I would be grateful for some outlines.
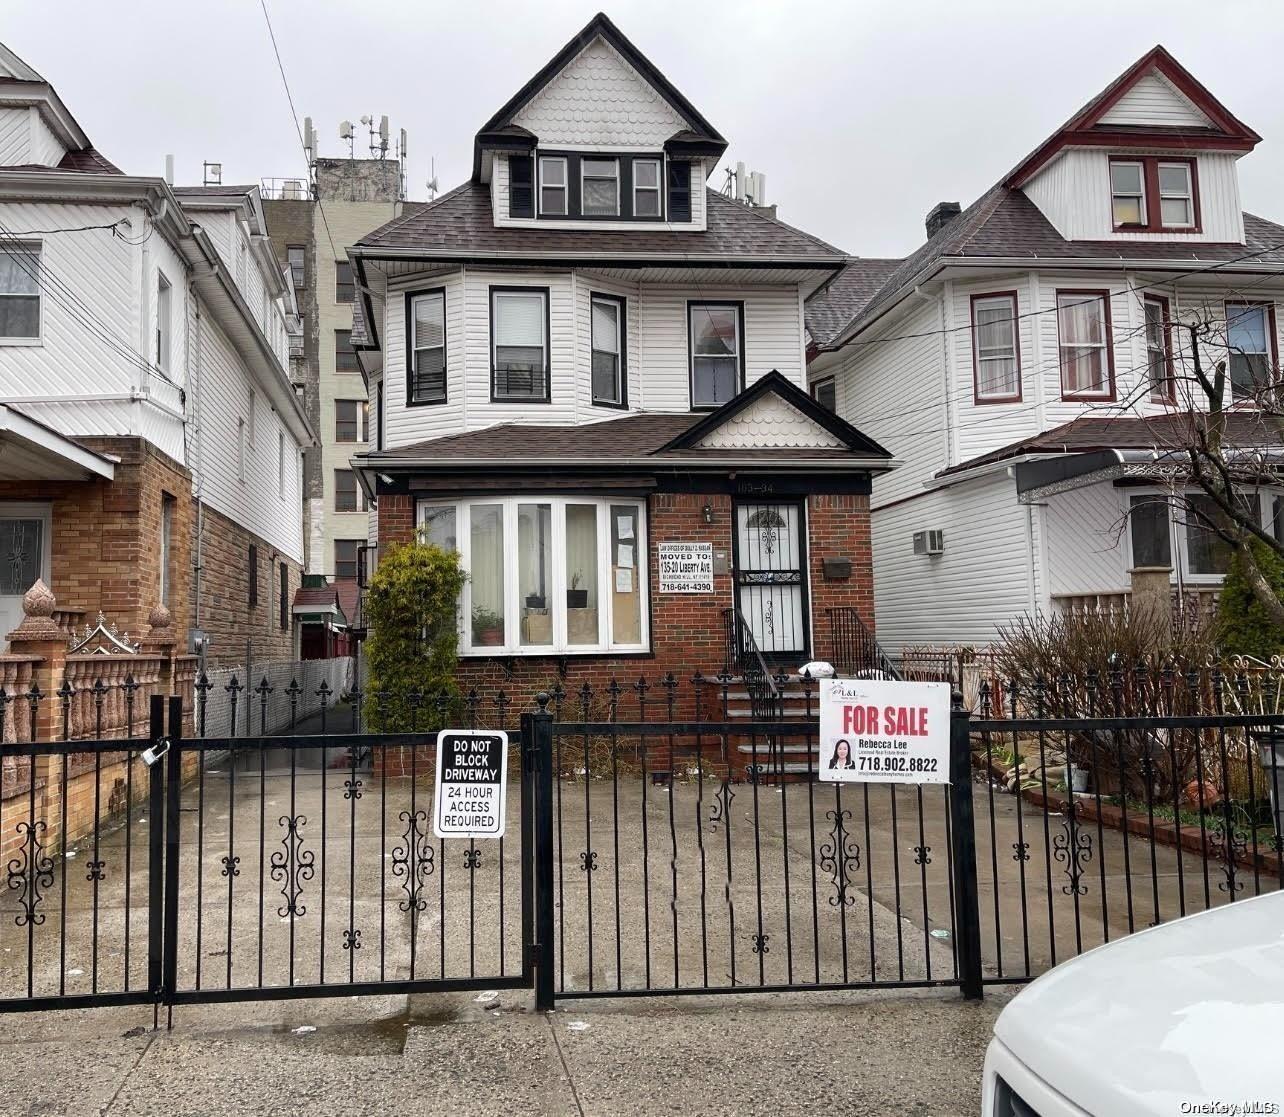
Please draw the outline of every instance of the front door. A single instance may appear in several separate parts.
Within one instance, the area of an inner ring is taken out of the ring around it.
[[[804,514],[802,501],[775,501],[771,502],[736,502],[736,602],[745,623],[762,653],[767,656],[805,656],[808,646],[808,635],[805,587]]]
[[[48,505],[0,503],[0,646],[4,645],[8,633],[17,628],[24,618],[22,597],[39,578],[49,582],[49,547],[50,513]]]

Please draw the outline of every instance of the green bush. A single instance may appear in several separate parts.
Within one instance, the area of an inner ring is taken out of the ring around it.
[[[368,664],[367,705],[370,727],[377,731],[433,730],[440,727],[438,698],[444,696],[451,706],[457,697],[458,631],[459,598],[466,578],[455,552],[427,544],[413,543],[394,546],[381,557],[369,587],[367,613],[370,635],[364,646]],[[413,693],[423,698],[417,710],[409,698]]]
[[[1217,636],[1219,647],[1224,654],[1252,656],[1265,661],[1284,653],[1284,631],[1274,623],[1256,597],[1246,575],[1243,556],[1237,551],[1232,557],[1221,591],[1218,603]],[[1278,553],[1259,541],[1251,543],[1258,568],[1278,595],[1284,597],[1284,561]]]

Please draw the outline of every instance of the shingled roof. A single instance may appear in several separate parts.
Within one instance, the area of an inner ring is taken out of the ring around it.
[[[1153,416],[1084,416],[955,465],[936,474],[943,477],[1028,454],[1074,454],[1105,450],[1152,450],[1163,454],[1191,444],[1191,421],[1198,413],[1183,411]],[[1233,411],[1226,414],[1227,444],[1239,447],[1284,447],[1284,421],[1258,411]]]
[[[901,259],[856,258],[850,261],[836,277],[807,301],[805,308],[805,323],[812,342],[815,346],[824,347],[838,334],[884,285],[889,277],[902,263]]]
[[[671,231],[665,228],[610,231],[599,229],[556,229],[532,225],[497,227],[494,222],[490,188],[470,180],[416,211],[407,213],[363,237],[351,251],[357,255],[378,257],[383,250],[429,259],[461,259],[498,256],[525,257],[674,259],[683,262],[746,257],[834,266],[848,259],[843,251],[809,234],[706,188],[707,224],[706,231]]]

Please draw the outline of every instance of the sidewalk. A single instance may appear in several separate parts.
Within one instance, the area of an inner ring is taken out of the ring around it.
[[[965,1003],[956,993],[713,998],[617,1003],[569,1002],[547,1016],[528,1011],[529,994],[513,993],[480,1003],[472,995],[177,1008],[173,1032],[151,1032],[149,1008],[12,1016],[0,1037],[0,1115],[271,1114],[347,1115],[384,1113],[482,1115],[750,1114],[975,1114],[979,1104],[980,1070],[992,1023],[1005,998],[992,994],[982,1005]]]

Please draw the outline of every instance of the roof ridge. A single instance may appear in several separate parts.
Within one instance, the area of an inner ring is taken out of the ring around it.
[[[718,198],[724,203],[734,206],[751,214],[759,219],[784,228],[805,238],[822,247],[844,256],[851,255],[844,250],[811,234],[777,218],[758,212],[757,207],[743,206],[706,184],[705,188],[707,193]]]

